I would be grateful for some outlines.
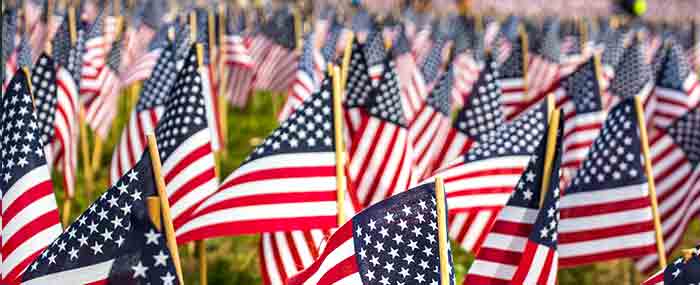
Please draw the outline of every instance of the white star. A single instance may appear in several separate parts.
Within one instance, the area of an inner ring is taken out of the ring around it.
[[[389,252],[389,255],[393,257],[391,258],[395,258],[394,259],[398,257],[399,256],[398,253],[398,249],[392,248],[391,248]]]
[[[378,266],[379,264],[379,258],[375,256],[373,256],[370,260],[370,264],[371,262],[374,266]]]
[[[404,205],[403,209],[400,211],[403,211],[407,216],[411,214],[412,212],[410,208],[411,207],[409,207],[406,205]]]
[[[94,242],[96,243],[91,247],[90,247],[93,251],[93,255],[97,255],[99,253],[103,253],[102,248],[102,244],[101,246],[98,242]]]
[[[417,243],[418,242],[416,242],[412,240],[411,240],[408,245],[408,247],[415,251],[418,248]]]
[[[405,220],[401,219],[400,218],[398,225],[401,229],[401,230],[405,230],[408,226],[407,227],[407,222]]]
[[[383,251],[384,251],[383,243],[378,241],[377,242],[374,247],[377,251],[381,253]]]
[[[114,239],[112,237],[112,232],[107,230],[106,228],[103,234],[102,232],[101,235],[104,239],[105,241]]]
[[[71,246],[71,250],[68,252],[71,260],[77,259],[78,257],[78,250],[72,247]]]
[[[370,220],[369,224],[368,222],[368,226],[369,226],[371,230],[376,230],[376,221],[372,220]]]
[[[422,232],[420,228],[418,227],[414,227],[414,230],[413,228],[412,232],[416,237],[421,236],[422,236]]]
[[[409,265],[414,262],[413,255],[408,255],[408,254],[402,259]]]
[[[381,237],[385,238],[389,235],[388,233],[388,229],[384,227],[381,227],[381,230],[378,232],[383,236]]]
[[[167,255],[161,250],[158,255],[153,256],[153,257],[155,260],[155,265],[153,266],[160,266],[158,265],[167,266],[167,263],[168,255]]]
[[[370,270],[369,269],[365,275],[365,277],[369,280],[373,280],[375,279],[374,272],[375,271]]]
[[[384,218],[387,222],[388,223],[393,223],[394,221],[394,215],[391,213],[387,212],[386,216]]]
[[[121,224],[123,219],[118,217],[118,216],[115,215],[114,221],[113,219],[111,222],[115,229],[116,229],[122,226],[122,224]]]
[[[133,199],[135,201],[143,199],[141,197],[142,192],[137,190],[135,192],[130,195]]]
[[[88,225],[88,227],[90,230],[91,235],[92,233],[97,232],[97,230],[98,224],[96,224],[93,222],[90,223],[92,224]]]
[[[103,220],[108,218],[108,211],[104,210],[106,209],[101,209],[99,213],[98,214],[99,218],[100,216],[100,220]]]
[[[132,169],[130,173],[128,175],[130,182],[137,181],[138,181],[138,172],[136,172],[136,171]]]
[[[119,190],[121,195],[122,194],[127,194],[128,192],[128,185],[124,185],[120,183],[117,187]]]
[[[430,247],[424,247],[423,251],[422,251],[424,255],[428,256],[432,256],[433,254]]]
[[[676,268],[676,269],[672,274],[674,279],[676,279],[679,275],[681,273],[680,269]]]
[[[147,278],[146,273],[146,272],[148,269],[148,267],[144,266],[140,260],[136,266],[132,266],[131,269],[134,271],[133,278],[139,278],[137,277]]]
[[[48,263],[49,265],[57,263],[56,262],[56,256],[57,255],[53,254],[52,255],[48,257],[49,263]]]
[[[542,228],[541,232],[540,230],[541,238],[546,238],[548,235],[548,230],[546,228]]]
[[[81,247],[84,246],[88,245],[88,241],[87,243],[88,238],[83,235],[81,235],[81,236],[78,240],[80,244]]]
[[[409,270],[403,267],[402,267],[400,271],[397,273],[399,274],[405,279],[406,277],[410,275]]]
[[[523,193],[524,199],[527,200],[532,200],[533,194],[534,194],[529,188],[524,192]]]
[[[421,262],[419,264],[420,267],[424,269],[422,270],[427,270],[425,269],[429,268],[429,265],[427,261],[423,260],[421,260]]]
[[[159,243],[158,239],[160,238],[161,234],[156,232],[152,229],[151,228],[149,232],[145,234],[146,240],[147,238],[146,245],[147,245],[152,243],[156,245],[160,244]]]
[[[392,263],[386,262],[386,263],[383,268],[389,273],[392,273],[390,272],[394,271],[394,264]]]
[[[403,240],[403,236],[398,234],[396,234],[393,239],[394,242],[398,245],[402,244],[404,242]]]
[[[118,236],[120,237],[114,242],[116,243],[118,247],[121,247],[124,241],[125,241],[123,237],[122,236]]]
[[[534,171],[533,173],[531,169],[527,174],[526,172],[526,180],[530,182],[533,182],[535,177]]]
[[[422,283],[425,282],[424,274],[417,274],[415,278],[414,276],[414,281],[415,279],[418,283]]]
[[[389,279],[387,277],[383,276],[382,276],[380,281],[378,282],[384,285],[389,285]]]

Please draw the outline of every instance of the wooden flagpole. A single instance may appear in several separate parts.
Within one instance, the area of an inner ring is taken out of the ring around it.
[[[226,26],[226,9],[225,4],[219,4],[219,15],[218,19],[219,25],[219,31],[218,35],[219,45],[219,73],[218,71],[219,79],[219,90],[217,98],[218,100],[221,129],[222,144],[220,151],[220,156],[224,158],[227,154],[227,150],[226,146],[228,131],[227,127],[228,123],[228,103],[224,94],[228,85],[229,70],[226,65],[226,50],[225,35],[224,31]]]
[[[154,225],[158,231],[162,231],[162,225],[161,212],[160,201],[158,197],[157,196],[153,196],[151,197],[147,197],[146,201],[147,203],[148,211],[151,221]]]
[[[165,229],[167,245],[171,253],[179,281],[181,285],[184,285],[184,281],[180,259],[171,214],[170,206],[166,189],[165,181],[161,172],[161,163],[155,134],[151,133],[147,134],[148,144],[148,148],[152,163],[153,173],[160,202],[164,229]]]
[[[201,285],[206,285],[208,282],[208,277],[206,246],[206,240],[197,240],[195,245],[198,253],[199,277]],[[203,63],[203,45],[200,43],[195,44],[197,59],[198,66],[202,67]],[[215,157],[215,168],[216,176],[219,177],[220,156]]]
[[[339,227],[346,221],[344,205],[345,206],[345,190],[346,185],[344,169],[345,162],[344,155],[344,149],[342,127],[342,110],[341,101],[342,93],[340,84],[341,76],[340,68],[329,63],[328,70],[331,71],[333,87],[333,120],[334,130],[335,148],[336,170],[337,203],[337,222]]]
[[[349,31],[350,34],[348,38],[348,40],[345,46],[342,60],[341,81],[341,88],[344,92],[347,81],[349,69],[349,66],[351,58],[352,46],[354,39],[354,33],[350,32]]]
[[[444,183],[442,177],[438,176],[435,179],[435,192],[437,209],[439,250],[440,266],[440,285],[449,285],[450,283],[449,261],[448,250],[449,245],[447,235],[447,218]]]
[[[659,214],[657,196],[652,168],[652,164],[649,147],[647,131],[643,107],[639,96],[635,96],[635,106],[640,134],[642,152],[644,157],[645,170],[648,180],[649,196],[652,210],[655,233],[657,250],[659,257],[659,265],[664,269],[667,265],[666,253]]]
[[[542,207],[545,199],[545,195],[550,187],[551,179],[552,175],[557,175],[560,173],[552,173],[553,162],[555,154],[557,142],[557,138],[561,113],[561,109],[557,107],[551,114],[549,119],[548,130],[547,136],[545,157],[543,173],[542,172],[543,177],[540,195],[540,208]]]

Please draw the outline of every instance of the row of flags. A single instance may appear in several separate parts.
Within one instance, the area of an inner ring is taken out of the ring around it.
[[[53,40],[53,56],[42,52],[33,65],[26,40],[21,40],[5,67],[28,67],[31,77],[19,70],[7,81],[2,110],[3,130],[9,134],[1,145],[3,160],[2,281],[38,284],[50,277],[84,283],[135,279],[174,282],[176,264],[169,264],[164,235],[173,234],[178,243],[249,233],[262,233],[260,255],[265,284],[330,284],[341,280],[371,283],[439,281],[436,203],[433,198],[435,177],[444,178],[450,238],[477,256],[465,283],[555,284],[557,268],[625,257],[636,257],[638,267],[647,272],[657,264],[659,243],[664,241],[669,252],[677,246],[690,220],[697,217],[698,178],[697,152],[700,87],[687,55],[692,53],[669,34],[656,45],[637,35],[644,27],[624,26],[577,46],[582,34],[561,36],[556,20],[544,24],[541,38],[530,39],[532,25],[517,18],[488,22],[482,35],[473,18],[455,17],[456,33],[425,26],[411,36],[405,23],[395,30],[374,23],[364,10],[354,17],[355,30],[343,26],[335,17],[322,17],[297,47],[294,28],[298,19],[290,9],[281,8],[261,21],[260,31],[250,32],[237,23],[225,29],[221,50],[212,36],[212,13],[201,8],[157,29],[150,23],[108,34],[106,11],[99,12],[93,24],[79,24],[67,13]],[[80,126],[87,123],[97,135],[106,137],[117,114],[114,106],[124,85],[144,80],[143,87],[112,155],[109,189],[62,234],[48,169],[55,167],[62,172],[64,188],[70,198],[75,184]],[[229,177],[218,182],[214,153],[223,147],[220,97],[227,97],[234,106],[243,107],[256,88],[288,93],[288,101],[279,116],[281,124]],[[152,174],[146,133],[155,132],[174,233],[166,233],[147,219],[144,198],[156,193]],[[655,180],[661,229],[654,226],[649,177]],[[353,217],[344,225],[337,223],[339,195],[346,196],[344,208]],[[651,166],[649,174],[642,153],[645,142],[639,128],[648,128]],[[335,141],[335,112],[342,112],[343,142]],[[348,183],[339,187],[337,165],[341,164]],[[142,40],[151,43],[140,51],[128,50]],[[337,63],[344,68],[332,74],[325,63]],[[333,96],[343,96],[342,110],[334,108]],[[343,83],[340,93],[330,80],[337,75]],[[561,109],[561,121],[553,122],[555,109]],[[634,97],[644,102],[644,111],[637,108]],[[139,38],[150,28],[152,39]],[[337,143],[345,147],[345,153],[336,152]]]

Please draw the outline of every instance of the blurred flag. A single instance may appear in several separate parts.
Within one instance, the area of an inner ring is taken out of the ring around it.
[[[346,149],[350,150],[352,146],[355,135],[360,129],[361,122],[366,119],[368,115],[364,108],[369,102],[369,95],[372,89],[368,71],[368,67],[364,51],[364,44],[359,43],[358,39],[354,38],[352,43],[350,61],[347,73],[347,81],[345,89],[344,112],[343,111],[344,119],[343,126],[344,124]]]
[[[105,11],[101,11],[93,23],[87,29],[85,36],[85,48],[82,57],[82,61],[80,71],[80,87],[81,103],[84,103],[83,95],[98,93],[102,84],[102,78],[99,77],[101,69],[106,66],[106,57],[109,51],[109,44],[104,34],[104,27]]]
[[[475,35],[473,35],[474,39],[479,39],[480,43],[471,43],[471,41],[465,34],[458,34],[455,40],[454,53],[454,58],[452,64],[454,67],[455,79],[453,91],[453,103],[457,106],[464,106],[466,100],[470,97],[473,86],[479,77],[480,71],[482,67],[484,58],[482,53],[484,53],[483,46],[483,33],[474,31]]]
[[[121,62],[121,53],[122,39],[120,38],[113,42],[107,57],[106,65],[100,69],[97,80],[103,83],[97,92],[90,92],[82,95],[82,102],[85,109],[85,120],[88,125],[95,133],[99,137],[106,139],[113,121],[116,117],[118,100],[121,89],[121,85],[119,73]]]
[[[437,152],[431,165],[430,173],[445,166],[461,155],[465,154],[477,141],[484,140],[505,121],[501,104],[501,91],[497,81],[498,73],[496,65],[491,56],[487,56],[485,66],[479,75],[470,92],[469,97],[465,98],[466,104],[458,111],[456,119],[453,123],[449,131],[440,133],[436,144]]]
[[[187,221],[196,207],[207,197],[216,191],[218,184],[215,168],[215,162],[211,143],[212,139],[206,110],[204,83],[204,76],[198,66],[196,49],[194,45],[185,59],[185,63],[163,104],[164,110],[156,128],[155,133],[158,140],[158,149],[162,162],[162,170],[171,207],[170,208],[174,226],[176,230]]]
[[[555,284],[556,276],[557,265],[556,251],[559,195],[559,165],[561,161],[561,141],[562,125],[560,125],[552,165],[550,181],[544,181],[546,158],[546,151],[548,147],[547,136],[542,136],[537,142],[537,151],[530,157],[527,165],[510,195],[508,201],[498,214],[495,221],[485,237],[482,247],[477,252],[476,257],[463,284]],[[544,199],[544,204],[540,207],[542,196],[543,184],[548,185]]]
[[[502,102],[507,120],[511,120],[518,116],[524,109],[528,101],[525,95],[526,88],[525,81],[525,52],[523,45],[524,38],[519,34],[512,43],[509,55],[499,67],[499,74],[498,81],[502,91]]]
[[[652,119],[656,103],[656,99],[652,94],[654,83],[654,76],[652,72],[651,66],[644,61],[644,49],[641,41],[635,38],[632,44],[625,51],[615,71],[614,77],[610,83],[608,91],[610,93],[609,100],[606,105],[609,108],[615,105],[623,99],[632,97],[639,96],[643,103],[646,121],[648,123],[653,121]]]
[[[136,82],[142,81],[150,77],[152,73],[160,55],[163,50],[169,43],[168,34],[171,29],[177,29],[176,25],[164,25],[161,29],[154,33],[154,37],[150,41],[146,49],[142,51],[138,51],[129,50],[131,41],[135,41],[136,33],[130,36],[127,34],[124,39],[128,40],[125,47],[122,57],[130,56],[124,60],[125,69],[120,74],[120,80],[123,86],[129,86]]]
[[[299,56],[296,50],[295,23],[294,15],[287,7],[275,12],[269,20],[266,26],[266,35],[271,43],[269,47],[269,51],[261,62],[256,76],[255,85],[256,89],[261,89],[282,92],[286,92],[293,81],[296,71],[298,56]]]
[[[409,138],[414,150],[414,170],[416,177],[421,178],[428,176],[433,168],[433,164],[440,151],[446,145],[444,142],[444,134],[449,132],[451,127],[451,108],[452,104],[451,99],[454,77],[453,68],[449,68],[447,72],[442,75],[435,87],[427,98],[423,107],[419,110],[415,119],[409,126]]]
[[[245,27],[243,14],[238,14],[234,21],[235,25],[226,25],[226,33],[224,37],[224,60],[229,71],[228,82],[226,86],[225,94],[221,94],[221,96],[225,95],[233,105],[239,105],[234,103],[236,99],[247,99],[247,97],[240,97],[242,93],[241,88],[250,88],[245,86],[252,78],[252,69],[254,66],[253,57],[242,33]],[[240,95],[237,97],[233,95]]]
[[[306,269],[288,280],[288,285],[309,284],[327,285],[334,284],[362,284],[429,283],[440,284],[440,249],[438,245],[438,233],[435,188],[435,184],[431,183],[411,189],[380,202],[359,213],[337,230],[328,240],[318,259]],[[454,284],[454,275],[451,254],[448,247],[449,268],[450,278],[449,284]],[[406,266],[399,265],[405,262]]]
[[[692,39],[690,47],[688,50],[689,58],[690,61],[694,67],[695,71],[700,74],[700,22],[694,21],[691,27],[691,35]]]
[[[649,278],[640,284],[645,285],[657,285],[690,284],[697,284],[700,280],[700,254],[697,248],[688,261],[683,257],[678,258],[671,264],[661,270]]]
[[[55,138],[55,128],[57,104],[57,97],[56,66],[53,58],[45,53],[42,53],[31,71],[31,75],[34,99],[35,110],[37,117],[37,129],[39,130],[41,139],[45,150],[46,159],[49,169],[53,162],[53,152],[51,148]]]
[[[559,242],[560,264],[564,266],[572,266],[625,257],[635,257],[656,252],[656,243],[647,180],[644,170],[641,152],[641,143],[638,131],[639,127],[635,107],[634,98],[626,98],[611,110],[598,137],[594,142],[585,160],[566,190],[560,206],[561,216]]]
[[[395,60],[397,74],[402,96],[401,97],[407,120],[412,121],[416,115],[424,105],[428,90],[423,76],[418,67],[414,56],[411,52],[408,36],[405,31],[399,31],[398,37],[393,45],[392,50]]]
[[[2,249],[2,265],[0,265],[1,281],[5,284],[13,283],[41,251],[51,243],[62,231],[49,169],[44,154],[44,150],[33,107],[32,96],[29,89],[29,81],[24,72],[17,72],[8,85],[7,93],[2,99],[0,136],[4,138],[0,143],[0,189],[2,189]]]
[[[700,197],[700,153],[697,146],[700,141],[700,111],[698,106],[700,99],[700,89],[696,77],[691,70],[680,47],[676,43],[672,43],[663,50],[666,54],[661,71],[656,81],[655,95],[658,101],[657,112],[652,123],[656,126],[650,130],[650,149],[653,166],[654,177],[659,203],[659,208],[667,253],[671,253],[679,244],[691,221],[700,216],[700,206],[696,202]],[[644,272],[650,272],[658,262],[657,254],[651,254],[636,260],[637,268]]]
[[[619,30],[611,30],[603,39],[604,50],[601,57],[602,69],[602,80],[601,85],[606,91],[615,75],[615,70],[620,62],[625,52],[625,45],[632,33],[625,30],[617,29]]]
[[[164,105],[171,89],[175,84],[177,74],[176,61],[175,43],[170,43],[161,53],[150,78],[145,81],[137,103],[134,109],[131,113],[113,153],[110,170],[110,183],[114,183],[130,169],[134,166],[143,152],[147,145],[145,133],[154,130],[164,111]]]
[[[15,43],[18,26],[17,19],[17,13],[16,9],[9,8],[3,11],[2,20],[2,60],[1,62],[3,69],[2,75],[3,91],[5,90],[7,84],[8,84],[17,68],[16,62],[15,47],[16,43]]]
[[[147,197],[157,195],[150,155],[145,152],[139,162],[102,195],[44,251],[35,259],[21,277],[22,285],[54,284],[59,285],[82,284],[179,284],[172,258],[166,244],[165,235],[158,230],[161,226],[152,224],[146,202]]]
[[[560,68],[561,56],[559,32],[559,23],[557,19],[547,19],[541,32],[543,35],[535,41],[535,45],[532,50],[527,67],[527,76],[526,81],[527,91],[526,95],[530,103],[537,102],[546,96],[551,87],[557,82],[560,77]],[[530,36],[534,37],[537,35],[531,34]]]
[[[539,106],[510,123],[499,126],[496,131],[484,137],[481,142],[457,159],[440,170],[436,171],[433,175],[444,177],[447,191],[447,198],[451,208],[450,217],[450,235],[464,248],[472,252],[478,252],[490,228],[500,211],[507,202],[520,177],[525,170],[532,155],[537,152],[537,143],[545,136],[549,106],[544,102]]]
[[[394,63],[387,58],[383,43],[381,33],[375,31],[370,35],[369,44],[365,47],[370,65],[369,69],[372,85],[369,91],[365,90],[366,101],[361,112],[366,112],[359,122],[358,128],[351,141],[349,153],[350,159],[348,174],[353,187],[351,187],[363,207],[371,205],[397,193],[405,191],[412,184],[414,177],[412,166],[414,154],[408,134],[407,123],[403,112]],[[373,79],[372,73],[373,69],[382,71]],[[391,177],[391,179],[380,179],[383,177]]]
[[[320,91],[312,95],[289,118],[249,155],[240,167],[227,177],[216,192],[201,203],[193,213],[193,217],[177,231],[180,243],[219,236],[226,236],[249,233],[312,229],[319,228],[325,229],[337,226],[336,187],[336,164],[333,134],[332,90],[331,81],[328,77],[323,82]]]
[[[289,115],[294,112],[299,105],[314,92],[315,92],[318,84],[318,78],[315,70],[313,50],[314,33],[306,34],[301,55],[298,64],[298,69],[296,73],[295,79],[287,93],[287,99],[278,116],[278,121],[285,121]]]

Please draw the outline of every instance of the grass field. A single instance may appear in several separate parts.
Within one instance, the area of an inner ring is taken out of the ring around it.
[[[222,179],[236,168],[252,149],[255,142],[263,138],[277,126],[275,114],[283,102],[283,98],[269,93],[262,92],[255,95],[246,110],[228,110],[228,144],[226,153],[221,160]],[[209,284],[218,285],[241,284],[252,285],[261,283],[258,255],[258,235],[243,236],[217,239],[207,241]],[[628,260],[623,260],[561,270],[559,274],[559,284],[567,285],[612,284],[610,285],[638,284],[643,280],[643,276],[635,271]],[[95,174],[95,184],[91,186],[97,191],[91,195],[87,195],[82,163],[79,162],[77,196],[72,212],[75,218],[89,205],[89,201],[107,188],[108,170],[114,144],[120,132],[114,131],[106,141],[101,155],[102,161]],[[197,262],[193,246],[182,246],[180,250],[183,257],[183,265],[187,284],[199,284]],[[458,283],[462,280],[474,256],[459,250],[454,250]],[[700,222],[696,220],[684,238],[683,247],[688,248],[700,242]],[[119,117],[115,127],[120,131],[127,117],[125,103],[125,99],[119,107],[122,113]],[[58,175],[54,174],[54,185],[59,188],[61,184]],[[57,190],[60,205],[63,199],[61,190]]]

